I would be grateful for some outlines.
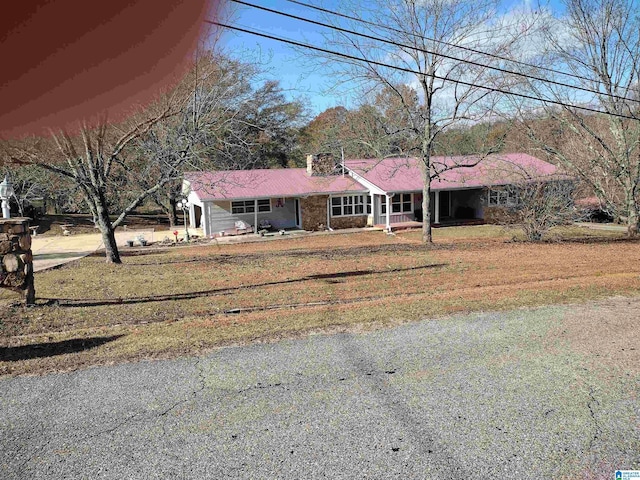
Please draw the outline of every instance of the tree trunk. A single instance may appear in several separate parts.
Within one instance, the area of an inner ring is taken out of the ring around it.
[[[422,242],[426,244],[432,244],[431,210],[430,208],[431,202],[430,195],[431,191],[430,180],[429,167],[423,162],[421,166],[423,181],[422,216]]]
[[[25,296],[25,300],[27,305],[35,305],[35,301],[36,299],[33,265],[32,263],[28,263],[28,269],[26,279]]]
[[[121,264],[121,261],[115,238],[115,232],[110,221],[107,210],[103,207],[99,207],[95,216],[96,225],[100,230],[105,248],[105,258],[107,263]]]
[[[636,237],[638,234],[638,223],[640,219],[638,208],[631,188],[630,191],[627,193],[626,198],[628,212],[627,221],[627,233],[628,237]]]
[[[103,242],[105,246],[105,254],[106,262],[109,263],[119,264],[122,263],[119,255],[119,251],[116,242],[115,237],[115,233],[113,229],[109,229],[102,232]]]
[[[176,205],[177,203],[176,199],[174,195],[170,195],[169,198],[169,208],[167,214],[169,219],[170,225],[172,228],[177,226],[178,224],[177,209]]]
[[[430,244],[433,242],[432,237],[431,212],[430,206],[431,202],[430,196],[431,190],[431,168],[430,164],[431,148],[430,142],[431,136],[430,114],[426,114],[427,120],[424,129],[422,144],[422,156],[421,169],[423,184],[422,215],[422,242],[425,244]]]

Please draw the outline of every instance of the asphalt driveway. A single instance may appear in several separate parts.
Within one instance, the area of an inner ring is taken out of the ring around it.
[[[39,377],[0,379],[0,479],[77,479],[287,478],[472,479],[612,478],[616,468],[640,469],[640,384],[634,348],[624,357],[625,334],[617,321],[637,322],[638,300],[622,299],[580,307],[558,307],[450,317],[366,333],[345,333],[218,350],[206,357],[135,363]],[[580,338],[589,325],[600,326],[606,320],[613,333],[606,339]],[[610,342],[619,342],[608,357]]]

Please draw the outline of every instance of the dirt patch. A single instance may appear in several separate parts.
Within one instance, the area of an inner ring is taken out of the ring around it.
[[[581,354],[592,359],[600,368],[613,369],[635,376],[640,374],[640,298],[614,297],[602,301],[581,305],[575,305],[566,313],[562,322],[557,328],[551,331],[548,340],[552,342],[556,341]]]

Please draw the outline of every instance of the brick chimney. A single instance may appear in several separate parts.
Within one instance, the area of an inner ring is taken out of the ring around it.
[[[318,154],[311,154],[307,155],[307,174],[310,176],[324,176],[336,174],[336,165],[332,153],[320,153]]]

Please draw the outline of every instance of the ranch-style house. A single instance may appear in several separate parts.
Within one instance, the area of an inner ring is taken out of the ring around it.
[[[406,158],[347,160],[337,165],[330,154],[308,155],[306,168],[240,170],[185,173],[182,192],[188,195],[190,227],[202,229],[205,236],[213,236],[237,231],[239,224],[254,232],[261,228],[318,230],[378,226],[391,230],[394,226],[422,221],[421,208],[423,186],[419,160]],[[434,225],[494,222],[502,209],[516,202],[516,191],[507,187],[522,183],[523,178],[553,180],[561,177],[554,165],[526,154],[491,155],[481,161],[474,157],[434,157],[433,163],[444,169],[431,183],[431,217]],[[446,169],[454,165],[467,165],[462,167]]]

